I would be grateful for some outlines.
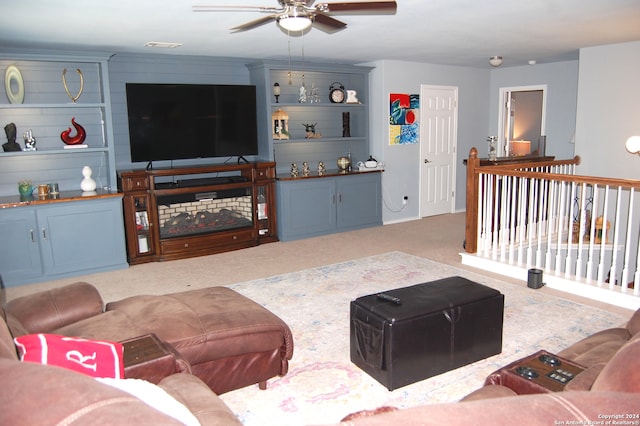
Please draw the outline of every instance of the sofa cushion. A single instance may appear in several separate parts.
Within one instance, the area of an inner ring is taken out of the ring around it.
[[[615,354],[603,369],[594,382],[591,388],[592,391],[606,391],[627,392],[640,393],[640,369],[638,369],[638,360],[640,360],[640,334],[637,334]]]
[[[10,331],[6,323],[3,318],[0,318],[0,358],[4,358],[14,360],[18,360],[16,348]]]
[[[256,383],[264,384],[271,377],[286,374],[293,351],[293,338],[289,327],[278,317],[263,306],[233,290],[225,287],[215,286],[201,289],[162,295],[139,295],[106,304],[106,312],[117,312],[128,318],[130,323],[135,325],[139,335],[153,333],[161,340],[171,344],[191,365],[191,371],[219,394]]]
[[[55,329],[101,313],[103,309],[103,300],[95,287],[85,282],[78,282],[72,284],[13,299],[4,305],[7,316],[12,318],[8,322],[14,336],[30,333],[51,333]],[[14,322],[20,323],[15,325],[16,329],[14,329]]]
[[[230,289],[223,287],[210,287],[202,289],[159,296],[145,295],[135,296],[107,304],[107,312],[116,311],[128,317],[131,323],[136,325],[141,334],[155,333],[159,339],[168,342],[180,352],[192,365],[241,354],[261,352],[281,347],[286,350],[285,359],[291,359],[293,348],[292,337],[288,326],[271,312],[255,302]]]
[[[14,339],[22,361],[58,366],[94,377],[124,378],[123,354],[123,345],[119,343],[84,339],[48,334],[32,334],[18,337]]]
[[[122,341],[146,334],[148,333],[138,327],[128,316],[116,311],[105,312],[105,313],[84,319],[76,322],[53,330],[52,333],[68,336],[81,336],[85,338],[112,341]]]

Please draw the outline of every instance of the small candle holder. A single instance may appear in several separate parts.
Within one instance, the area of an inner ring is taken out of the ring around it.
[[[275,103],[279,103],[279,97],[281,93],[281,89],[279,84],[280,83],[276,82],[273,87],[273,94],[275,98]]]

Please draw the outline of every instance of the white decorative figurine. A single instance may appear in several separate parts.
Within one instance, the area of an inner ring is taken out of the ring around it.
[[[291,177],[298,177],[299,173],[299,171],[298,167],[296,163],[291,163],[291,169],[290,173]]]
[[[92,192],[96,190],[96,183],[94,179],[92,179],[92,169],[88,166],[84,166],[82,170],[82,174],[84,178],[81,182],[80,186],[83,192]]]

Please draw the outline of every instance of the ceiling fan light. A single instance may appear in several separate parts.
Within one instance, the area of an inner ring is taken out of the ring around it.
[[[503,62],[502,56],[491,56],[489,60],[490,65],[494,67],[499,67]]]
[[[283,15],[278,17],[277,21],[280,26],[286,30],[292,32],[296,32],[303,31],[310,27],[313,21],[308,17],[304,16],[291,16]]]

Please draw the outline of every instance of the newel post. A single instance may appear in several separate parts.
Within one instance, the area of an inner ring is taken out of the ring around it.
[[[467,166],[466,195],[466,213],[465,236],[465,251],[468,253],[477,253],[477,248],[478,213],[478,204],[479,176],[475,169],[479,167],[480,162],[477,149],[474,146],[470,151],[466,166]]]

